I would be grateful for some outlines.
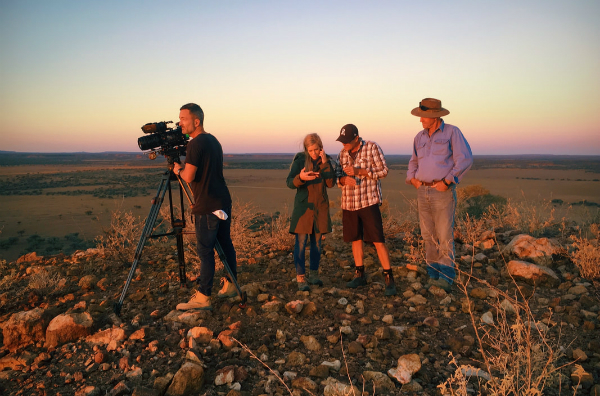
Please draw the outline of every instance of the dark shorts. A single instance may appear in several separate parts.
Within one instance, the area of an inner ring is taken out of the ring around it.
[[[381,212],[378,204],[354,211],[343,210],[343,238],[345,242],[351,242],[361,240],[368,242],[385,242]]]

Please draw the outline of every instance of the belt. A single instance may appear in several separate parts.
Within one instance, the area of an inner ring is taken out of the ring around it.
[[[425,186],[432,187],[438,183],[440,181],[426,182],[421,181],[421,184]]]

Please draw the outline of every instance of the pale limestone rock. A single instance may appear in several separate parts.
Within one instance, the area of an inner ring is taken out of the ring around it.
[[[304,365],[307,359],[305,354],[295,351],[289,354],[287,358],[286,366],[289,367],[296,367]]]
[[[94,334],[87,337],[85,342],[95,345],[108,345],[112,343],[119,343],[127,338],[125,332],[124,328],[119,328],[113,327],[113,328],[98,332]]]
[[[292,387],[296,389],[304,389],[314,394],[317,392],[318,388],[318,384],[314,382],[314,381],[307,377],[301,377],[292,380]]]
[[[295,300],[295,301],[288,302],[285,306],[286,311],[291,314],[297,314],[301,312],[304,307],[304,305],[303,301],[299,300]]]
[[[242,291],[246,293],[248,297],[255,297],[259,295],[260,291],[260,284],[258,283],[251,283],[249,284],[245,284],[240,287]]]
[[[229,384],[233,383],[235,378],[235,367],[233,366],[227,366],[217,371],[215,377],[215,385],[220,386],[220,385]]]
[[[396,338],[399,339],[401,338],[403,333],[407,330],[407,327],[405,326],[389,326],[390,333]]]
[[[509,300],[505,299],[499,304],[500,308],[504,310],[507,313],[512,314],[516,313],[515,307],[514,306]]]
[[[329,369],[334,371],[338,373],[341,368],[341,363],[339,360],[335,360],[333,361],[325,361],[321,363],[321,365],[329,367]]]
[[[204,370],[201,365],[191,362],[185,362],[174,376],[166,392],[166,396],[179,396],[195,394],[199,392],[204,382]]]
[[[278,300],[273,300],[275,301],[270,301],[266,303],[261,306],[261,309],[266,312],[278,312],[281,308],[283,304],[284,303]]]
[[[363,376],[367,382],[373,382],[374,387],[377,391],[382,389],[390,391],[394,391],[396,388],[395,384],[392,381],[385,373],[372,371],[364,371]]]
[[[323,381],[324,388],[323,395],[326,396],[354,395],[360,395],[361,393],[357,387],[345,384],[338,381],[330,377]]]
[[[582,295],[587,293],[587,289],[585,286],[581,285],[577,285],[570,288],[569,287],[568,293],[571,294],[578,295]]]
[[[421,295],[419,294],[414,295],[416,296],[411,297],[408,301],[416,305],[424,305],[427,303],[427,299]]]
[[[388,374],[393,378],[403,384],[408,384],[411,380],[413,375],[421,369],[421,361],[419,355],[415,354],[402,355],[398,360],[398,364],[397,368],[393,368],[388,370]]]
[[[552,261],[552,255],[559,253],[559,247],[557,243],[547,238],[535,238],[526,234],[521,234],[514,237],[508,245],[502,250],[506,253],[512,253],[516,255],[520,258],[527,258],[532,260],[541,265],[549,265]]]
[[[193,338],[197,342],[201,344],[208,344],[213,337],[214,332],[209,329],[205,327],[194,327],[188,331],[187,336],[189,338]]]
[[[488,311],[481,316],[481,322],[488,325],[494,325],[494,320],[493,315],[492,313]]]
[[[518,279],[524,280],[535,285],[546,284],[552,286],[558,285],[561,282],[555,272],[550,268],[522,261],[513,260],[508,263],[507,267],[509,274]]]
[[[316,352],[321,350],[322,348],[321,344],[319,343],[315,337],[311,335],[312,336],[301,336],[300,340],[309,351],[313,351]]]

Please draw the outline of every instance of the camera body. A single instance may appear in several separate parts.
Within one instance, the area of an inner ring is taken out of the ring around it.
[[[186,148],[190,136],[182,134],[182,128],[177,124],[175,128],[167,126],[173,121],[160,121],[162,122],[148,123],[141,127],[142,131],[148,135],[138,138],[138,145],[141,151],[151,150],[148,154],[150,159],[155,159],[158,154],[163,155],[167,158],[168,163],[180,162],[180,156],[185,156]]]

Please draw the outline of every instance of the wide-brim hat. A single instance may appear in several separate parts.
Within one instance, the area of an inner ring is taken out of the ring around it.
[[[441,106],[441,101],[437,99],[429,98],[425,98],[419,103],[419,107],[414,108],[411,112],[411,114],[418,117],[429,118],[435,118],[444,116],[450,114],[449,110],[445,109]]]

